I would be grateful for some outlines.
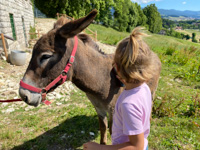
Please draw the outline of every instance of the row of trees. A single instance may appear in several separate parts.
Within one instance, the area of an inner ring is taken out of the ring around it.
[[[187,21],[179,21],[178,24],[180,27],[181,25],[183,29],[199,29],[200,31],[200,20],[189,20]]]
[[[83,1],[75,0],[32,0],[37,8],[42,12],[49,17],[55,17],[56,13],[61,13],[66,14],[75,18],[79,18],[84,16],[88,14],[94,8],[98,10],[98,14],[95,20],[97,23],[102,24],[108,27],[112,27],[120,31],[126,31],[130,32],[134,27],[139,26],[145,26],[150,32],[154,33],[158,33],[162,28],[162,21],[161,16],[157,9],[157,7],[153,4],[149,5],[143,9],[141,9],[140,5],[131,1],[132,0],[81,0]]]
[[[199,20],[195,20],[181,21],[174,21],[167,19],[162,18],[163,27],[162,31],[163,30],[165,31],[165,35],[171,36],[182,39],[186,39],[187,40],[192,39],[192,43],[193,42],[197,43],[199,41],[196,38],[196,33],[192,33],[192,38],[189,34],[185,34],[178,32],[176,32],[176,31],[172,29],[177,26],[182,27],[183,31],[185,29],[199,29],[200,31],[200,22]],[[200,42],[200,39],[199,40]]]
[[[192,39],[192,43],[193,42],[197,43],[198,42],[196,38],[196,33],[192,33],[192,37],[188,34],[186,34],[178,32],[171,28],[169,29],[162,28],[164,29],[161,30],[165,31],[165,35],[175,37],[181,39],[186,39],[187,40]]]
[[[168,28],[173,28],[177,26],[178,26],[182,27],[183,31],[185,29],[199,29],[200,31],[200,20],[194,20],[180,21],[173,21],[168,19],[162,18],[163,28],[170,29]]]

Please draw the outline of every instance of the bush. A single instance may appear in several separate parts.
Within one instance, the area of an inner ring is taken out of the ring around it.
[[[191,80],[198,81],[199,83],[200,79],[200,71],[199,73],[200,69],[199,70],[200,66],[200,62],[196,61],[198,60],[192,59],[188,61],[184,66],[179,68],[178,71],[179,76],[180,76],[185,79],[187,80]]]
[[[200,99],[198,93],[197,95],[192,97],[192,99],[193,103],[188,105],[188,108],[186,112],[185,113],[186,116],[191,117],[192,116],[196,117],[200,116]]]
[[[30,27],[29,33],[30,35],[30,39],[36,39],[37,37],[36,32],[36,28],[31,26]]]
[[[196,39],[192,39],[192,42],[197,43],[197,40]]]
[[[187,99],[183,97],[180,99],[173,98],[173,96],[167,95],[167,94],[162,97],[157,97],[155,98],[152,110],[152,115],[158,117],[163,117],[167,116],[169,117],[173,117],[177,115],[181,115],[181,117],[184,113],[184,116],[192,117],[196,117],[200,116],[200,98],[198,94],[192,96],[191,98]],[[190,101],[193,103],[187,104],[187,108],[185,107],[186,103],[186,101]],[[187,109],[182,109],[182,108],[186,108]]]
[[[176,47],[175,46],[172,46],[168,47],[165,53],[165,55],[171,55],[172,57],[172,54],[176,51]]]

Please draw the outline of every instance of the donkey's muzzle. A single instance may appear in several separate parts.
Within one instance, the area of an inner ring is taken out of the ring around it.
[[[41,94],[33,92],[30,91],[21,87],[19,89],[19,94],[22,100],[29,105],[37,107],[39,105],[41,101]]]

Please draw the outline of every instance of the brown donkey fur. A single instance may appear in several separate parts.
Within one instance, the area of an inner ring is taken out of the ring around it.
[[[73,82],[77,87],[84,91],[91,102],[94,106],[97,112],[99,120],[101,139],[100,144],[106,144],[107,140],[107,135],[106,131],[107,127],[107,112],[110,117],[109,121],[110,125],[110,130],[111,132],[112,118],[113,112],[116,100],[123,89],[120,84],[112,67],[113,60],[114,56],[113,54],[109,55],[101,52],[97,44],[88,36],[84,34],[78,34],[83,30],[92,22],[98,12],[94,9],[89,15],[80,19],[66,23],[65,20],[58,20],[53,29],[48,32],[47,34],[42,36],[37,42],[34,47],[32,56],[31,60],[22,80],[26,83],[33,86],[40,88],[44,88],[46,86],[58,76],[65,67],[69,59],[74,43],[74,36],[77,35],[78,39],[78,46],[77,51],[75,57],[75,61],[69,71],[67,75],[69,81]],[[41,94],[30,91],[20,86],[19,93],[22,99],[29,105],[38,106],[41,101]],[[161,65],[159,59],[155,54],[155,66],[157,67],[157,71],[154,76],[154,77],[149,83],[152,92],[154,95],[158,82],[160,73],[160,69]],[[53,90],[60,84],[56,84],[52,89]]]

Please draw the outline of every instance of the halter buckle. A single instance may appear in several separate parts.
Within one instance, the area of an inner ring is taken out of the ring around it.
[[[47,91],[46,89],[42,89],[41,93],[43,94],[48,92]]]
[[[61,73],[62,76],[66,76],[67,74],[67,73],[64,69]]]
[[[75,57],[74,56],[70,56],[69,63],[72,64],[73,64],[73,63],[75,59]]]

